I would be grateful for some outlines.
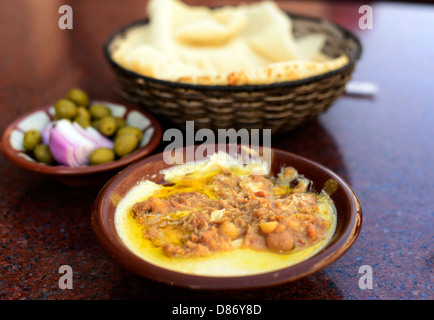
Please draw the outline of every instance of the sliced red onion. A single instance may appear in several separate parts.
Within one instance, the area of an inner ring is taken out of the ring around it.
[[[91,152],[100,147],[113,148],[113,142],[102,135],[96,129],[89,127],[85,130],[78,124],[74,123],[74,124],[67,120],[57,120],[50,130],[49,135],[49,146],[53,157],[59,164],[71,167],[76,167],[89,164],[88,159]]]
[[[50,138],[50,134],[52,129],[54,126],[56,122],[57,121],[53,121],[44,127],[44,128],[41,132],[42,142],[47,145],[49,145]]]
[[[103,135],[96,129],[94,127],[88,126],[85,130],[79,123],[75,122],[72,125],[74,126],[78,133],[90,140],[96,144],[100,147],[111,148],[113,148],[113,141],[112,141]]]

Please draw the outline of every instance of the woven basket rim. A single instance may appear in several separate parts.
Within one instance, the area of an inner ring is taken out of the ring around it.
[[[249,92],[276,89],[284,87],[294,87],[315,82],[340,73],[352,68],[360,58],[363,50],[362,45],[358,37],[352,32],[346,28],[332,21],[322,18],[284,11],[290,18],[309,20],[321,24],[328,24],[334,27],[341,32],[345,39],[350,39],[356,44],[357,48],[356,54],[350,58],[348,63],[337,69],[321,74],[296,80],[276,82],[269,84],[226,85],[209,85],[195,84],[171,81],[146,76],[125,68],[120,65],[112,59],[110,48],[112,41],[118,37],[124,35],[129,29],[149,23],[149,18],[145,18],[131,23],[119,29],[110,35],[103,45],[103,53],[108,62],[113,68],[121,70],[125,74],[131,77],[142,79],[144,81],[181,89],[187,89],[205,91],[212,91],[241,92],[245,91]]]

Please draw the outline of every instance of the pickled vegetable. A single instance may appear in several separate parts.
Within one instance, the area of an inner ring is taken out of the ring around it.
[[[38,161],[47,164],[56,164],[74,167],[89,164],[96,165],[113,161],[129,154],[138,147],[143,135],[142,131],[138,128],[128,125],[123,117],[113,115],[110,107],[102,102],[92,102],[86,92],[77,88],[70,89],[66,96],[58,100],[54,106],[53,120],[39,132],[35,130],[30,130],[24,134],[23,145],[26,151]]]
[[[77,117],[83,117],[89,120],[90,121],[92,117],[91,116],[90,112],[85,107],[81,106],[79,106],[77,110]]]
[[[82,90],[77,88],[73,88],[67,93],[66,98],[70,100],[76,104],[77,105],[85,106],[89,105],[90,100],[88,95],[87,94],[87,93]]]
[[[55,107],[56,118],[59,119],[73,119],[77,116],[78,112],[78,108],[76,104],[73,102],[67,99],[61,99],[56,102]]]
[[[86,128],[91,125],[91,123],[89,119],[84,116],[77,116],[75,119],[76,122],[80,124],[83,128]]]
[[[33,151],[37,145],[41,143],[42,139],[40,132],[34,129],[31,129],[24,134],[23,140],[23,144],[24,148],[28,151]]]
[[[110,116],[111,115],[111,111],[107,106],[100,104],[92,104],[89,109],[91,116],[95,119],[100,119],[106,116]]]
[[[132,134],[136,135],[138,141],[141,141],[143,134],[141,130],[136,127],[130,126],[126,126],[121,128],[117,131],[116,137],[118,137],[125,134]]]
[[[116,121],[117,129],[119,129],[126,126],[126,122],[124,118],[118,117],[114,117],[115,121]]]
[[[139,142],[136,135],[131,133],[129,134],[124,134],[116,138],[114,144],[114,150],[116,154],[117,155],[121,157],[127,155],[133,151],[134,151],[137,146],[138,146],[138,142]]]
[[[116,122],[114,118],[110,116],[105,116],[99,120],[98,126],[98,130],[104,135],[106,136],[110,136],[114,134],[116,132],[117,126]]]
[[[44,144],[40,144],[36,146],[34,150],[34,156],[36,160],[42,163],[49,165],[53,164],[55,162],[50,150],[49,146]]]
[[[89,157],[89,161],[91,165],[97,165],[114,161],[116,156],[113,150],[108,148],[98,148],[91,153]]]

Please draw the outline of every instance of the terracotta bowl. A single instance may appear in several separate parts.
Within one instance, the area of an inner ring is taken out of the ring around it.
[[[94,185],[107,182],[116,172],[151,153],[160,143],[162,135],[162,130],[160,125],[154,117],[141,109],[128,105],[123,105],[102,101],[97,101],[108,105],[114,114],[124,118],[128,124],[133,124],[141,129],[144,137],[138,149],[129,155],[113,162],[94,166],[69,167],[57,165],[49,166],[38,162],[31,158],[25,151],[22,143],[24,132],[32,128],[40,130],[53,119],[54,110],[53,106],[39,108],[22,115],[10,124],[3,133],[0,146],[2,151],[7,158],[17,165],[25,169],[43,174],[54,176],[61,182],[67,185],[74,186]]]
[[[272,156],[272,167],[273,174],[279,172],[282,166],[293,166],[308,179],[312,180],[315,191],[320,192],[326,184],[336,187],[331,196],[337,209],[337,224],[335,233],[329,243],[318,253],[299,263],[276,271],[244,276],[208,276],[194,275],[165,269],[150,263],[136,255],[123,243],[116,230],[115,223],[115,217],[116,205],[140,179],[151,180],[158,183],[164,183],[160,170],[170,167],[163,159],[163,152],[137,162],[116,175],[108,182],[100,192],[95,201],[92,214],[92,227],[98,241],[103,249],[110,257],[128,270],[138,275],[167,284],[186,288],[211,290],[216,289],[243,289],[269,286],[291,281],[304,277],[321,269],[332,263],[343,255],[355,241],[361,229],[362,223],[362,209],[356,196],[347,183],[330,170],[319,164],[291,153],[271,148]]]

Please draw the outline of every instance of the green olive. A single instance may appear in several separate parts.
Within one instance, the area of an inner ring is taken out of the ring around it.
[[[99,124],[100,120],[95,120],[91,122],[92,127],[93,127],[98,130],[99,130]]]
[[[111,111],[107,106],[100,104],[92,104],[89,109],[91,116],[95,119],[100,119],[106,116],[110,116],[111,115]]]
[[[141,141],[143,134],[141,130],[136,127],[132,126],[124,126],[117,131],[116,136],[116,137],[120,137],[121,135],[128,134],[132,134],[136,135],[138,141]]]
[[[37,161],[44,163],[48,165],[55,163],[51,153],[51,152],[48,146],[44,144],[40,144],[36,146],[33,152],[34,152],[34,156]]]
[[[41,143],[42,139],[41,135],[39,131],[34,129],[31,129],[24,134],[23,140],[23,144],[24,148],[28,151],[33,151],[37,145]]]
[[[138,140],[136,135],[131,133],[129,134],[124,134],[117,137],[116,138],[114,142],[114,150],[116,154],[117,155],[121,157],[130,154],[138,145],[139,140]]]
[[[88,106],[90,101],[88,94],[82,90],[77,88],[73,88],[67,93],[66,98],[70,100],[76,104],[77,105],[79,105]]]
[[[77,113],[77,117],[79,116],[87,118],[90,122],[91,119],[91,115],[89,111],[89,110],[82,106],[78,106]]]
[[[61,99],[56,102],[55,106],[55,110],[56,118],[59,119],[72,119],[76,117],[78,113],[78,107],[71,101],[67,99]]]
[[[99,120],[98,126],[98,130],[104,135],[106,136],[110,136],[114,134],[116,131],[117,127],[115,119],[111,116],[105,116]]]
[[[117,129],[119,129],[125,126],[126,126],[126,122],[124,118],[120,117],[114,117],[115,121],[116,121]]]
[[[74,120],[79,124],[80,124],[81,127],[86,128],[91,125],[91,123],[89,119],[84,116],[78,115],[80,116],[77,116]]]
[[[108,148],[98,148],[91,153],[89,157],[89,161],[91,165],[97,165],[114,161],[115,157],[115,154],[113,150]]]

